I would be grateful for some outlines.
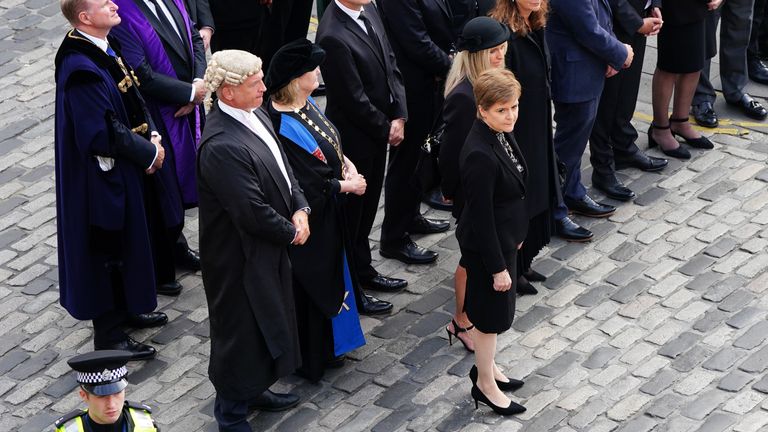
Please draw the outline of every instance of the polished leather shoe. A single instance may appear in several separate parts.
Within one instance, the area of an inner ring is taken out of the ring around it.
[[[286,410],[294,407],[299,404],[300,398],[298,395],[287,393],[275,393],[270,390],[266,390],[265,392],[248,402],[249,409],[254,410],[277,412]]]
[[[364,293],[361,299],[361,304],[358,312],[362,315],[370,316],[371,315],[378,315],[390,313],[393,308],[392,303],[378,299],[375,297]]]
[[[622,184],[613,174],[609,175],[598,175],[592,174],[592,186],[602,192],[610,198],[622,201],[628,201],[632,199],[636,196],[634,192]]]
[[[438,254],[435,252],[419,246],[408,238],[403,245],[398,248],[386,248],[382,247],[379,251],[380,255],[386,258],[396,259],[407,264],[428,264],[436,261]]]
[[[747,60],[748,69],[748,73],[749,79],[758,83],[763,84],[768,84],[768,69],[759,59],[755,58],[751,58]]]
[[[591,217],[600,218],[607,217],[613,214],[616,210],[615,206],[595,202],[592,198],[586,195],[578,200],[567,197],[564,197],[564,203],[572,213]]]
[[[408,231],[411,234],[428,234],[441,233],[447,231],[450,227],[450,222],[445,220],[439,220],[424,218],[426,217],[419,215],[413,222]]]
[[[195,271],[199,271],[201,268],[199,255],[194,251],[188,248],[183,252],[175,254],[175,261],[176,267],[181,269]]]
[[[538,294],[538,290],[524,277],[519,277],[516,286],[516,294],[519,296],[530,295],[534,295]]]
[[[615,169],[618,170],[629,168],[636,168],[646,172],[653,172],[660,171],[668,165],[668,160],[666,159],[649,156],[642,151],[638,151],[629,157],[615,157]]]
[[[422,201],[434,209],[444,211],[452,211],[453,207],[453,202],[444,198],[439,188],[434,189],[424,197]]]
[[[173,296],[177,296],[182,292],[183,287],[178,281],[174,281],[169,283],[163,284],[157,286],[157,294],[160,295]]]
[[[360,285],[364,288],[382,292],[396,292],[405,288],[408,284],[406,280],[402,279],[386,277],[380,274],[378,274],[369,280],[360,281]]]
[[[165,325],[168,321],[168,318],[166,314],[162,312],[149,312],[151,313],[146,313],[134,315],[130,315],[128,319],[126,320],[125,325],[136,329],[157,327]]]
[[[568,241],[575,242],[589,242],[594,236],[592,232],[580,226],[574,222],[569,217],[565,217],[556,221],[556,232],[558,236]]]
[[[156,355],[156,349],[149,345],[141,343],[129,337],[126,340],[112,344],[100,345],[94,345],[95,350],[120,350],[132,352],[132,360],[146,360],[154,358]]]
[[[740,108],[744,114],[751,118],[758,120],[764,120],[768,115],[768,111],[762,105],[747,94],[744,94],[738,101],[732,102],[727,100],[727,103],[733,106]]]
[[[711,103],[707,102],[702,103],[691,107],[691,111],[694,116],[695,120],[697,124],[703,127],[712,128],[716,128],[719,124],[717,115]]]

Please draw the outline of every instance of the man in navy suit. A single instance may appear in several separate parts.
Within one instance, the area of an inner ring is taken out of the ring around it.
[[[555,109],[554,119],[557,124],[554,139],[555,150],[561,162],[565,164],[567,172],[565,185],[563,189],[563,202],[559,203],[554,215],[557,222],[567,219],[568,211],[592,217],[608,217],[615,211],[615,207],[597,203],[588,196],[581,182],[581,159],[593,127],[606,76],[614,76],[617,71],[630,66],[633,58],[633,51],[630,45],[624,44],[615,37],[612,30],[612,13],[607,0],[551,0],[552,9],[546,34],[552,60],[552,92]],[[568,226],[558,222],[557,227],[559,235],[567,234]]]

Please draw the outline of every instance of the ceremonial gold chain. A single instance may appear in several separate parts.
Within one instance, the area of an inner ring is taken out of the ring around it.
[[[347,168],[339,142],[339,138],[334,129],[326,119],[324,115],[315,107],[313,103],[307,101],[307,105],[316,112],[321,120],[333,135],[332,137],[324,131],[300,109],[293,107],[293,111],[305,122],[317,132],[322,137],[328,141],[333,147],[342,165],[342,178],[346,178],[347,174]]]

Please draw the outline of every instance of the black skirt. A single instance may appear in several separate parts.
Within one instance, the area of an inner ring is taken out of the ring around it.
[[[473,325],[480,331],[484,333],[502,333],[510,328],[514,317],[516,293],[516,271],[517,251],[514,250],[506,254],[505,259],[506,265],[512,280],[512,286],[510,290],[503,292],[493,290],[493,278],[483,263],[481,255],[476,252],[461,249],[462,260],[467,270],[467,282],[464,309]]]
[[[664,24],[658,36],[658,54],[657,67],[666,72],[680,74],[693,73],[701,71],[707,58],[706,29],[705,20],[700,20],[691,23],[677,26]]]

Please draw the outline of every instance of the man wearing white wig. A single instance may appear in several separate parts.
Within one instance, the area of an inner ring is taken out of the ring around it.
[[[249,408],[276,411],[296,406],[299,399],[296,395],[272,393],[268,388],[279,378],[292,373],[301,363],[291,282],[291,269],[287,251],[288,245],[305,243],[309,235],[308,216],[310,210],[298,182],[295,178],[273,130],[267,113],[260,108],[265,90],[260,58],[244,51],[226,50],[213,53],[204,76],[207,90],[216,93],[218,100],[212,106],[198,152],[197,164],[200,224],[200,252],[204,286],[209,307],[211,347],[209,377],[217,392],[214,412],[220,431],[251,432],[247,419]]]

